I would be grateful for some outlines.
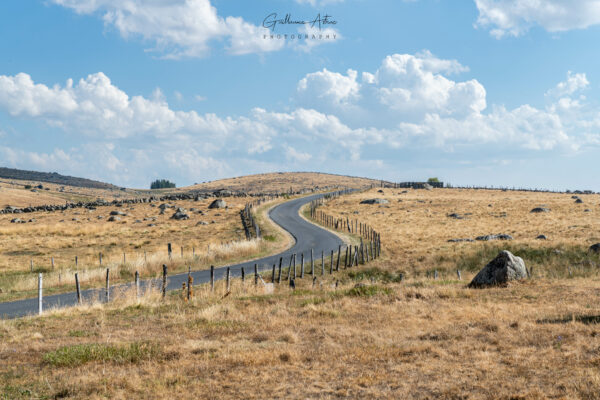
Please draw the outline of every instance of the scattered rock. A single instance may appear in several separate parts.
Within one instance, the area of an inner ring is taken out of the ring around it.
[[[153,224],[148,224],[148,227],[154,227],[157,225]]]
[[[467,242],[474,242],[474,240],[470,238],[457,238],[453,239],[449,239],[448,242],[452,243]]]
[[[210,204],[208,208],[211,209],[220,208],[224,208],[226,207],[226,203],[224,200],[220,199],[216,199]]]
[[[536,239],[541,240],[547,240],[547,239],[546,235],[540,234],[542,235],[538,235],[536,238]]]
[[[179,208],[171,217],[171,219],[180,220],[187,220],[189,219],[189,215],[186,213],[184,209]]]
[[[475,240],[480,241],[502,240],[511,240],[514,238],[513,237],[507,234],[491,234],[489,235],[479,236],[475,238]]]
[[[482,287],[496,285],[503,285],[513,280],[523,279],[527,277],[527,271],[523,260],[519,257],[515,256],[508,251],[504,250],[499,253],[497,257],[488,263],[473,279],[469,285],[469,287]]]
[[[545,207],[538,207],[534,208],[529,212],[534,213],[545,213],[550,212],[550,209]]]
[[[172,208],[173,206],[169,204],[165,203],[164,203],[159,206],[159,209],[164,210],[167,208]]]
[[[591,212],[591,209],[585,209],[584,212]]]
[[[10,221],[12,223],[25,223],[25,221],[24,221],[19,218],[15,218]]]
[[[580,198],[579,198],[575,200],[575,203],[578,204],[582,204],[583,202],[584,201]]]
[[[127,214],[125,212],[116,210],[114,210],[110,212],[110,215],[113,216],[126,216]]]
[[[464,217],[457,213],[453,213],[448,215],[449,218],[459,219],[463,219]]]
[[[361,201],[360,204],[388,204],[389,202],[389,201],[385,199],[376,198],[374,199],[366,199]]]
[[[424,189],[428,190],[432,190],[433,188],[433,186],[429,185],[431,184],[425,183],[423,186]]]
[[[203,225],[207,225],[209,224],[205,221],[199,221],[196,225],[196,226]]]
[[[599,253],[600,253],[600,243],[598,243],[593,245],[592,245],[589,250],[592,252]]]
[[[113,215],[112,217],[111,215],[108,219],[109,222],[116,222],[121,221],[121,218],[117,216]]]

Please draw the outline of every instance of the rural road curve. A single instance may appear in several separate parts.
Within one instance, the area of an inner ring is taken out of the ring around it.
[[[318,226],[308,222],[299,215],[300,208],[307,203],[324,195],[317,194],[288,201],[273,208],[269,214],[271,219],[294,237],[295,243],[291,248],[279,254],[230,266],[232,277],[237,277],[241,275],[241,267],[245,269],[248,278],[253,277],[253,270],[254,264],[258,264],[259,271],[271,270],[274,263],[278,265],[280,257],[284,258],[283,266],[288,267],[291,254],[297,254],[297,262],[298,264],[303,253],[306,261],[310,262],[310,249],[314,250],[315,260],[320,259],[322,250],[327,257],[333,249],[337,252],[338,246],[345,244],[338,236]],[[14,318],[37,313],[38,309],[38,298],[33,298],[11,302],[0,303],[0,319]],[[43,309],[72,306],[77,304],[76,292],[60,294],[43,297]],[[168,276],[167,290],[181,289],[183,283],[187,281],[187,273]],[[90,289],[81,292],[84,301],[100,299],[105,299],[105,289]],[[210,282],[210,270],[192,271],[194,285]],[[227,266],[215,268],[215,280],[224,279]],[[147,285],[152,282],[147,280],[140,284]]]

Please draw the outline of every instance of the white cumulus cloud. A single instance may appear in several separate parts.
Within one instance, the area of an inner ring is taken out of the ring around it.
[[[556,32],[586,28],[600,23],[600,0],[475,0],[479,13],[477,25],[483,27],[490,28],[490,33],[497,38],[501,38],[505,36],[519,36],[525,33],[532,27],[538,25],[551,32]]]
[[[210,50],[211,42],[225,40],[229,42],[227,49],[233,54],[261,53],[279,50],[284,47],[285,42],[265,40],[261,36],[268,33],[267,29],[252,24],[239,17],[228,16],[224,17],[219,16],[216,9],[209,0],[51,0],[56,4],[73,10],[79,14],[101,14],[105,25],[116,29],[123,38],[137,37],[154,44],[153,50],[165,57],[174,59],[206,56]]]

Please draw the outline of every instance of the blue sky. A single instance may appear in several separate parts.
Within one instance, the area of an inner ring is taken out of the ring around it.
[[[57,172],[103,180],[130,187],[147,187],[153,178],[168,178],[180,186],[219,178],[263,172],[308,170],[382,178],[396,181],[424,179],[433,175],[451,183],[600,190],[600,181],[594,168],[600,155],[599,54],[596,49],[600,33],[600,0],[548,0],[542,5],[527,0],[289,0],[267,1],[201,0],[7,0],[0,5],[0,165],[12,167]],[[265,39],[264,17],[272,13],[291,14],[293,20],[310,20],[326,14],[337,24],[324,26],[321,31],[306,25],[280,25],[273,34],[308,34],[310,39]],[[330,39],[312,39],[312,35],[330,35]]]

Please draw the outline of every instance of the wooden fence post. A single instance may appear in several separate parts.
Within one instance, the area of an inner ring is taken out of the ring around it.
[[[185,247],[181,246],[181,258],[185,257],[184,256],[184,248]]]
[[[172,247],[171,243],[168,243],[168,255],[170,261],[172,257]]]
[[[102,264],[102,254],[100,251],[99,256],[99,265],[101,268]]]
[[[336,271],[339,271],[340,262],[341,252],[341,245],[339,245],[338,250],[336,265]]]
[[[462,280],[461,273],[461,271],[459,270],[457,270],[457,276],[458,280]]]
[[[165,298],[166,296],[167,278],[167,271],[168,273],[167,265],[165,264],[163,264],[163,268],[162,287],[162,297]]]
[[[78,274],[76,271],[75,276],[76,289],[77,297],[77,302],[80,306],[82,302],[81,297],[80,283],[79,280]]]
[[[30,269],[33,274],[34,265],[33,262],[33,259],[31,259],[30,262]]]
[[[330,260],[330,274],[333,274],[334,255],[334,251],[332,250],[331,249]]]
[[[277,283],[279,284],[281,282],[282,270],[282,263],[283,257],[280,257],[279,263],[278,274]]]
[[[322,249],[322,253],[321,262],[322,260],[321,269],[321,276],[323,276],[325,272],[325,265],[324,256],[324,252]]]
[[[256,287],[258,284],[258,267],[256,263],[254,265],[254,283]]]
[[[210,278],[211,292],[214,292],[214,267],[215,266],[211,265],[210,272]]]
[[[190,301],[192,296],[193,276],[192,278],[191,274],[188,274],[188,279],[187,296],[187,300]]]
[[[226,270],[226,293],[230,292],[230,267],[227,267]]]
[[[288,268],[287,279],[285,280],[287,280],[291,279],[292,265],[293,258],[293,254],[290,255],[290,260]]]
[[[135,274],[135,279],[136,297],[139,298],[140,296],[140,280],[139,273],[136,269]]]
[[[272,271],[271,281],[274,285],[275,281],[275,276],[276,268],[276,264],[273,264]]]
[[[51,257],[51,267],[53,271],[55,266],[54,263],[54,257]]]
[[[243,267],[241,267],[241,277],[242,285],[245,281],[245,268]]]
[[[43,309],[43,274],[39,272],[38,277],[38,311],[39,315],[42,315]]]
[[[296,272],[296,255],[294,252],[293,257],[293,278],[295,281],[297,273]]]
[[[304,255],[305,254],[301,253],[301,267],[300,278],[303,279],[304,277],[305,268],[304,263]]]
[[[315,275],[314,256],[313,249],[311,247],[311,272],[313,279]]]
[[[78,265],[78,256],[75,256],[75,266],[77,269]]]
[[[106,302],[108,303],[110,299],[110,270],[108,267],[106,270],[106,284],[105,288]]]

